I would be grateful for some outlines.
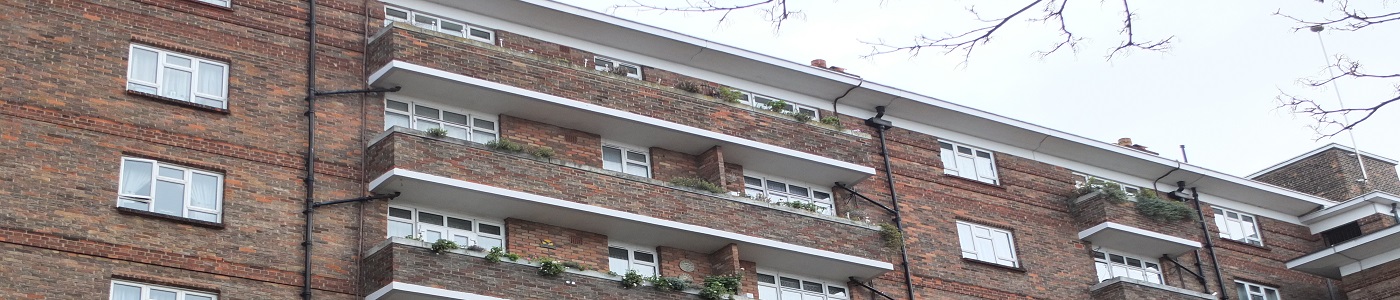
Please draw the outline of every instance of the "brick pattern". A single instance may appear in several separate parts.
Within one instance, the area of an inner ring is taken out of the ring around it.
[[[1356,221],[1360,226],[1363,236],[1371,233],[1397,225],[1395,217],[1387,214],[1378,213],[1356,220]]]
[[[565,128],[521,118],[505,115],[500,115],[500,136],[505,139],[521,143],[529,147],[543,147],[553,149],[556,158],[576,164],[592,166],[602,166],[602,141],[600,136],[596,134]]]
[[[1120,281],[1100,288],[1091,292],[1091,300],[1154,300],[1211,299],[1195,296],[1190,296],[1183,294],[1161,289],[1144,286],[1140,284],[1127,281]]]
[[[365,282],[362,292],[367,293],[376,290],[389,282],[394,281],[502,298],[534,300],[595,299],[651,299],[666,300],[695,299],[695,295],[676,292],[662,292],[647,288],[623,289],[618,281],[566,273],[558,278],[548,278],[537,275],[535,267],[509,263],[489,263],[480,258],[451,253],[438,255],[427,249],[395,244],[368,255],[369,265],[394,267],[388,268],[363,268],[366,277],[374,280]]]
[[[570,261],[577,262],[589,269],[598,270],[607,269],[608,263],[607,249],[608,245],[608,237],[600,234],[576,230],[535,222],[511,218],[506,220],[507,234],[507,250],[512,253],[518,254],[527,259],[550,258],[566,262]]]
[[[1133,202],[1125,201],[1116,203],[1106,196],[1100,195],[1075,204],[1070,204],[1075,216],[1074,220],[1079,229],[1083,230],[1107,222],[1112,222],[1152,231],[1186,239],[1198,240],[1200,229],[1194,218],[1195,212],[1193,208],[1193,218],[1179,221],[1166,221],[1151,219],[1138,213]],[[1176,200],[1163,199],[1168,202]],[[1075,197],[1068,200],[1073,201]]]
[[[697,166],[698,156],[651,146],[649,150],[651,162],[652,178],[659,180],[668,182],[678,178],[698,178]]]
[[[1374,267],[1346,276],[1342,280],[1342,288],[1347,300],[1389,300],[1400,299],[1400,261],[1391,261],[1378,266]]]
[[[656,248],[659,260],[658,265],[661,276],[686,278],[695,283],[700,283],[703,278],[715,274],[712,270],[708,254],[670,247],[661,246]],[[681,268],[682,262],[687,262],[695,267],[692,271],[687,272]]]
[[[1353,152],[1333,148],[1256,177],[1255,180],[1276,185],[1336,201],[1345,201],[1370,192],[1378,190],[1400,195],[1400,177],[1397,177],[1396,165],[1363,156],[1369,181],[1358,181],[1364,177]]]
[[[696,173],[699,178],[704,179],[719,186],[731,191],[741,190],[739,189],[729,189],[729,181],[726,175],[726,164],[724,160],[723,152],[721,146],[715,146],[696,156],[697,169]]]
[[[708,227],[863,257],[878,257],[880,246],[878,232],[867,228],[841,224],[825,219],[717,198],[726,196],[678,189],[650,180],[593,169],[585,169],[531,159],[518,155],[507,154],[473,145],[458,145],[402,133],[393,133],[372,147],[369,160],[371,174],[380,174],[392,167],[417,171],[612,209]],[[376,152],[391,147],[392,151]],[[721,223],[714,220],[730,220]]]

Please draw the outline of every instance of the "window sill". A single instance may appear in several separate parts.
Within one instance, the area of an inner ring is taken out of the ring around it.
[[[999,189],[1006,189],[1006,187],[1002,185],[998,184],[993,184],[984,182],[977,180],[955,175],[948,174],[940,174],[942,177],[947,178],[955,179],[977,184]]]
[[[228,6],[224,6],[220,5],[199,0],[189,0],[187,1],[205,6],[219,9],[229,11],[233,11],[232,4],[233,4],[231,0]]]
[[[125,90],[127,94],[154,100],[164,103],[207,111],[227,115],[231,113],[228,109],[215,107],[166,97],[147,93],[129,90]]]
[[[966,258],[964,257],[960,259],[968,263],[972,263],[978,265],[988,266],[1011,271],[1023,273],[1027,272],[1027,270],[1021,267],[1015,267],[998,264],[979,260]]]
[[[116,207],[118,212],[124,214],[155,218],[201,227],[216,229],[224,229],[225,225],[222,223],[218,223],[199,220],[145,211],[122,207]]]
[[[1221,241],[1226,241],[1238,245],[1248,246],[1249,247],[1259,249],[1264,251],[1271,252],[1272,250],[1270,247],[1252,244],[1246,242],[1230,239],[1218,237],[1215,237]]]

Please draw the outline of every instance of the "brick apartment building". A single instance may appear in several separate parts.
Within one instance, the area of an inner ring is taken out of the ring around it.
[[[627,271],[699,283],[738,274],[737,297],[768,300],[993,299],[1395,299],[1400,292],[1400,227],[1394,226],[1400,190],[1395,161],[1333,144],[1243,178],[1157,156],[1129,140],[1104,143],[864,80],[822,61],[795,63],[546,0],[327,0],[308,2],[260,0],[80,0],[2,2],[8,43],[0,56],[0,195],[10,203],[0,213],[0,299],[698,299],[702,289],[623,288]],[[458,243],[463,249],[433,249],[439,240]],[[563,274],[541,275],[562,262]]]

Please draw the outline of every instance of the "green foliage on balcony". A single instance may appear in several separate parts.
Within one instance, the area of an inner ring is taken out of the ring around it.
[[[1155,192],[1145,191],[1138,195],[1135,207],[1138,213],[1152,219],[1164,221],[1179,221],[1195,218],[1194,210],[1187,206],[1184,202],[1162,199],[1157,196]]]
[[[716,184],[704,179],[691,177],[681,177],[670,180],[670,184],[676,186],[692,188],[706,191],[718,194],[725,193],[724,189]]]

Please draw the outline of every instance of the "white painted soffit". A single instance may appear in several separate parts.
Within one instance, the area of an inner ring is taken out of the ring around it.
[[[1286,262],[1286,266],[1291,269],[1340,280],[1344,276],[1393,261],[1400,257],[1400,226],[1392,226],[1316,252]]]
[[[1200,243],[1186,239],[1172,236],[1148,230],[1113,222],[1105,222],[1077,233],[1080,239],[1089,242],[1093,245],[1144,256],[1159,257],[1164,254],[1173,256],[1202,247]]]
[[[369,85],[381,87],[402,86],[402,90],[389,96],[401,94],[458,105],[464,108],[485,113],[509,115],[601,135],[602,139],[643,147],[654,146],[692,154],[699,154],[714,146],[722,146],[725,162],[743,165],[747,169],[771,174],[809,183],[830,185],[836,182],[854,184],[875,174],[874,168],[729,135],[620,110],[583,102],[401,61],[392,61],[369,76]]]
[[[594,11],[548,0],[505,0],[481,1],[427,0],[443,5],[494,17],[505,21],[528,25],[533,28],[607,45],[623,50],[809,95],[821,99],[835,99],[855,87],[840,104],[866,110],[866,112],[842,112],[858,116],[873,116],[875,106],[887,106],[889,116],[966,134],[1043,154],[1062,158],[1143,178],[1156,178],[1178,166],[1182,168],[1160,182],[1170,185],[1177,181],[1186,181],[1205,193],[1297,216],[1336,203],[1326,199],[1262,183],[1103,142],[1090,139],[908,91],[722,44]]]
[[[403,169],[393,169],[379,176],[369,184],[374,193],[404,193],[389,203],[396,203],[491,219],[515,218],[607,235],[609,239],[634,244],[664,246],[705,253],[709,253],[731,243],[738,244],[741,259],[754,262],[763,267],[812,276],[823,274],[835,277],[820,279],[844,281],[848,275],[867,280],[894,269],[891,263],[721,230],[595,206]],[[824,226],[853,226],[833,222]]]
[[[1309,226],[1313,235],[1321,232],[1356,220],[1365,217],[1377,214],[1393,215],[1391,204],[1400,203],[1400,196],[1379,191],[1376,191],[1351,199],[1324,209],[1301,216],[1300,221]]]
[[[1356,149],[1335,143],[1331,143],[1271,166],[1251,174],[1245,177],[1252,179],[1267,173],[1297,162],[1304,159],[1328,150],[1335,149],[1339,149],[1346,152],[1353,153],[1357,153]],[[1399,161],[1370,153],[1361,151],[1362,155],[1394,165],[1400,163]]]
[[[365,297],[365,300],[506,300],[506,299],[450,290],[394,281],[396,282],[391,282]]]

